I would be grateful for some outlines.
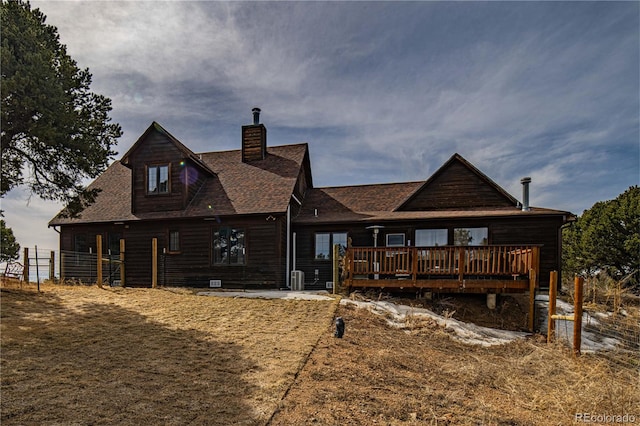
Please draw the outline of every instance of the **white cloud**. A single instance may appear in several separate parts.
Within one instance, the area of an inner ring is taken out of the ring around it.
[[[638,180],[638,129],[639,5],[634,3],[403,3],[391,5],[377,2],[337,3],[151,2],[47,2],[35,0],[31,4],[42,9],[51,24],[56,26],[71,55],[94,74],[94,90],[113,99],[113,117],[123,125],[125,134],[117,148],[122,154],[155,119],[195,151],[237,148],[240,125],[249,122],[251,106],[263,107],[263,119],[270,131],[270,143],[280,144],[272,135],[284,134],[283,128],[310,142],[315,184],[343,184],[425,179],[457,151],[519,199],[521,176],[532,175],[532,204],[580,212],[605,194],[611,199]]]

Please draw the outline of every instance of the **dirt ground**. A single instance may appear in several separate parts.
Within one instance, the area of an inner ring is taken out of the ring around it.
[[[599,358],[585,356],[575,360],[564,346],[548,346],[536,337],[501,346],[484,348],[454,342],[443,329],[426,320],[406,329],[389,328],[384,318],[350,306],[339,306],[337,301],[254,300],[195,296],[190,289],[137,289],[49,286],[39,294],[31,289],[1,288],[1,424],[10,425],[162,424],[167,425],[368,425],[372,424],[561,425],[573,423],[575,413],[632,414],[640,421],[640,392],[637,374],[616,370]],[[434,309],[455,317],[479,315],[481,322],[505,322],[505,328],[521,329],[516,300],[506,299],[503,319],[485,311],[483,298],[453,298],[429,302],[407,299],[407,303],[435,303]],[[347,324],[344,339],[333,337],[333,319],[341,315]]]

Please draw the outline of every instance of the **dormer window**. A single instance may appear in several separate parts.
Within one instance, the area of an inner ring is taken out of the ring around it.
[[[169,165],[159,165],[155,166],[147,166],[147,195],[168,194],[169,192]]]

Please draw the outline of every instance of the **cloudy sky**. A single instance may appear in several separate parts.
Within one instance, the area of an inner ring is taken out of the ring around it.
[[[119,158],[155,119],[196,153],[240,148],[240,126],[251,123],[251,107],[260,106],[270,145],[309,142],[315,187],[425,180],[457,151],[520,200],[520,179],[531,175],[531,205],[567,210],[579,214],[599,201],[613,198],[640,180],[639,84],[640,2],[238,2],[178,1],[172,2],[30,1],[48,17],[46,22],[57,27],[70,55],[94,75],[92,90],[113,99],[112,117],[125,131],[118,144]],[[57,248],[57,234],[46,225],[61,207],[14,190],[2,202],[7,222],[23,246]]]

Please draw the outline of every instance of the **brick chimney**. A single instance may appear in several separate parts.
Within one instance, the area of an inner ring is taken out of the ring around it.
[[[253,124],[242,126],[242,162],[249,162],[263,160],[267,154],[266,144],[267,132],[265,125],[259,123],[260,119],[260,108],[252,108],[253,118]]]

